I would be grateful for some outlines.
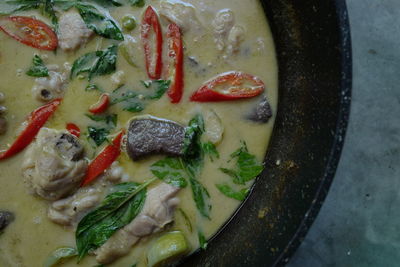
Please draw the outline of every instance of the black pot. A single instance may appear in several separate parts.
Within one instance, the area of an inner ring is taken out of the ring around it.
[[[186,259],[183,265],[192,266],[263,266],[284,265],[302,240],[316,216],[332,182],[342,149],[349,114],[351,93],[351,53],[350,34],[345,0],[262,0],[274,37],[278,55],[280,83],[279,94],[279,106],[276,123],[266,159],[266,168],[255,184],[252,193],[229,222],[211,241],[206,251],[199,252]]]

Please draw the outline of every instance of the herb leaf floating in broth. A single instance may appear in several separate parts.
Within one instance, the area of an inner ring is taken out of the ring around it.
[[[47,259],[45,261],[43,265],[43,267],[53,267],[58,265],[62,260],[73,257],[78,255],[78,251],[74,248],[68,247],[63,247],[58,249],[57,249],[51,253]]]
[[[88,73],[88,80],[91,80],[93,77],[105,75],[113,73],[116,69],[117,55],[118,50],[116,45],[113,45],[102,51],[91,52],[84,55],[77,59],[73,64],[71,71],[71,79],[76,76],[83,73]]]
[[[198,237],[200,248],[204,250],[206,249],[208,245],[207,240],[204,235],[202,231],[199,231],[198,233]]]
[[[156,99],[160,99],[166,92],[169,88],[171,84],[171,81],[169,80],[155,80],[154,82],[153,80],[147,88],[149,88],[153,85],[156,84],[154,93],[147,96],[145,97],[148,99],[152,99],[152,100]]]
[[[85,216],[79,223],[76,232],[76,240],[79,256],[79,260],[83,259],[88,252],[97,248],[104,244],[117,230],[128,224],[138,215],[142,208],[146,198],[146,187],[156,180],[152,179],[142,184],[132,183],[125,183],[117,185],[113,188],[115,192],[108,195],[99,207]]]
[[[139,7],[143,7],[145,4],[145,0],[128,0],[131,5],[134,6]]]
[[[103,122],[108,126],[112,128],[116,127],[117,126],[118,116],[117,114],[109,114],[101,115],[85,114],[87,117],[94,121],[99,122]]]
[[[107,137],[110,132],[108,129],[104,128],[97,128],[92,126],[88,126],[88,137],[92,140],[93,140],[96,145],[97,146],[101,146],[107,139]]]
[[[205,154],[209,155],[210,159],[213,163],[214,160],[214,157],[218,159],[220,155],[216,148],[216,147],[213,143],[209,142],[202,144],[202,150],[203,150]]]
[[[45,77],[49,76],[49,72],[42,59],[37,55],[36,54],[33,58],[32,63],[33,61],[33,66],[25,73],[29,76],[36,77]]]
[[[84,3],[79,2],[74,5],[77,9],[88,28],[89,28],[95,32],[99,35],[109,39],[120,40],[121,42],[124,38],[121,30],[113,20],[109,17],[99,12],[97,8],[91,5]]]
[[[119,1],[115,0],[91,0],[94,2],[102,6],[106,6],[104,7],[111,6],[122,6],[122,5]]]
[[[235,200],[243,201],[246,197],[249,191],[249,189],[247,188],[241,189],[240,191],[236,191],[231,187],[227,184],[217,184],[216,186],[221,193],[230,198],[237,199]]]
[[[236,170],[229,169],[223,168],[219,169],[226,174],[227,174],[233,178],[233,183],[243,185],[247,182],[252,180],[258,176],[262,172],[263,168],[263,164],[258,162],[255,156],[249,153],[246,143],[242,141],[242,147],[237,150],[231,154],[231,159],[237,159],[236,166]]]
[[[187,182],[185,178],[186,174],[183,167],[180,158],[173,158],[169,157],[162,160],[158,161],[151,166],[151,170],[154,175],[158,178],[162,180],[167,183],[180,188],[183,188],[187,186]]]

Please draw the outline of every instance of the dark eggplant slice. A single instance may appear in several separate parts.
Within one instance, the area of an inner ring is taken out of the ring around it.
[[[164,154],[172,156],[183,156],[183,150],[185,134],[185,127],[182,126],[172,121],[151,117],[147,117],[145,118],[139,118],[131,121],[128,129],[127,140],[127,151],[132,160],[139,160],[149,155],[156,154]]]
[[[0,232],[2,232],[14,219],[15,218],[13,213],[6,211],[0,211]]]
[[[267,99],[265,98],[263,98],[257,105],[246,117],[249,120],[259,123],[268,123],[269,120],[272,116],[272,110],[270,105]]]

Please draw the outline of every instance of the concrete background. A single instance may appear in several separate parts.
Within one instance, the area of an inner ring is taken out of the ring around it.
[[[326,200],[316,220],[304,241],[288,265],[290,267],[344,266],[400,266],[400,0],[347,0],[352,34],[354,67],[353,98],[349,128],[344,149],[338,171]]]

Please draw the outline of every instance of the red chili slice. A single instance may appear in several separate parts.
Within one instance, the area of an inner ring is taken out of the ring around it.
[[[167,34],[169,50],[168,54],[170,61],[169,60],[168,74],[171,78],[172,83],[171,84],[168,92],[168,96],[170,97],[172,103],[179,103],[182,97],[183,93],[184,82],[183,77],[184,74],[183,69],[183,45],[181,33],[179,26],[173,23],[168,25],[168,30]]]
[[[122,138],[124,133],[123,131],[118,134],[116,138],[113,140],[111,144],[104,148],[102,152],[89,164],[87,173],[85,178],[81,185],[82,187],[85,186],[93,181],[107,169],[111,166],[114,161],[118,158],[121,152],[121,148]]]
[[[191,96],[190,100],[196,102],[214,102],[235,100],[254,97],[260,95],[265,89],[265,85],[261,79],[252,75],[236,71],[232,71],[221,74],[215,78],[209,81],[201,87]]]
[[[150,5],[146,10],[143,17],[142,21],[141,30],[141,37],[144,49],[147,73],[150,79],[156,80],[160,79],[162,70],[162,46],[163,42],[161,25],[160,25],[158,17],[154,9]],[[150,39],[152,32],[155,36],[155,40]]]
[[[52,29],[47,25],[43,22],[29,17],[19,16],[13,16],[9,17],[4,17],[0,18],[0,29],[8,35],[14,39],[24,44],[38,49],[51,51],[56,49],[58,45],[58,40],[56,35]]]
[[[96,114],[101,113],[107,110],[108,107],[110,102],[110,98],[108,94],[105,93],[101,95],[99,100],[96,104],[92,105],[89,109],[90,112]]]
[[[47,121],[61,103],[61,99],[57,99],[37,109],[30,114],[27,120],[27,125],[8,150],[4,151],[0,156],[0,160],[6,159],[18,153],[28,146],[33,140],[39,131]]]
[[[81,133],[80,129],[76,124],[72,123],[68,123],[66,126],[67,131],[73,135],[79,138],[80,137],[80,133]]]

